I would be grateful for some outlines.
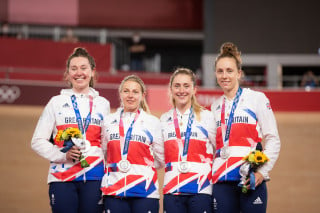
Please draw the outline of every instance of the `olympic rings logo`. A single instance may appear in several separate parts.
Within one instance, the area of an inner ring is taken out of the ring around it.
[[[8,103],[12,103],[17,99],[20,97],[20,88],[16,86],[8,86],[4,85],[0,87],[0,103],[4,103],[4,102]]]

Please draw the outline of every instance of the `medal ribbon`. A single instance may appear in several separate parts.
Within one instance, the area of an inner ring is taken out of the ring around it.
[[[184,161],[187,157],[188,150],[190,138],[191,136],[191,128],[194,118],[194,113],[192,108],[191,106],[187,125],[187,129],[186,130],[184,143],[183,148],[183,152],[181,156],[181,157]],[[173,114],[175,130],[177,139],[182,143],[181,135],[179,126],[178,121],[176,109],[175,108]]]
[[[128,150],[129,148],[129,144],[131,137],[133,126],[133,125],[138,118],[140,111],[138,110],[133,121],[132,120],[131,124],[126,133],[126,135],[124,135],[124,126],[122,118],[123,110],[122,110],[120,114],[119,131],[120,136],[120,140],[121,148],[123,147],[122,155],[122,159],[127,159]]]
[[[93,103],[93,97],[89,95],[89,108],[90,106],[89,112],[85,120],[85,122],[83,125],[81,115],[79,110],[76,98],[76,96],[74,95],[71,96],[71,101],[73,106],[76,117],[77,122],[79,130],[80,130],[82,134],[84,139],[86,139],[86,135],[85,134],[87,130],[91,120],[91,116]],[[86,176],[84,172],[83,180],[84,178],[84,182],[86,182]]]
[[[231,126],[233,122],[234,113],[239,101],[240,97],[242,93],[242,88],[239,87],[237,91],[236,95],[234,99],[230,114],[229,118],[228,119],[227,127],[226,128],[225,119],[225,99],[224,97],[223,102],[221,110],[221,123],[222,137],[224,145],[224,147],[228,146],[229,144],[229,139],[231,128]]]
[[[241,180],[241,181],[238,185],[238,186],[243,187],[244,185],[244,183],[246,179],[249,176],[250,180],[249,187],[251,190],[255,190],[255,179],[254,170],[253,170],[251,165],[250,165],[248,173],[250,175],[246,176],[246,175],[240,173],[242,177]]]
[[[85,136],[85,133],[87,130],[91,120],[91,116],[93,103],[93,97],[91,96],[89,96],[89,103],[90,109],[88,114],[85,120],[85,122],[83,125],[81,115],[79,110],[77,102],[76,97],[75,95],[72,95],[71,98],[72,103],[76,117],[77,122],[79,130],[80,130],[83,136]]]

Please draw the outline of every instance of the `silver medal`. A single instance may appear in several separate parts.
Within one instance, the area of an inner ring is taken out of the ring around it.
[[[229,157],[230,153],[228,152],[230,152],[227,146],[225,146],[221,148],[220,153],[220,157],[223,159],[227,159]]]
[[[181,173],[188,173],[190,169],[190,167],[189,162],[188,162],[184,160],[184,161],[179,162],[179,164],[178,168]]]
[[[125,173],[129,171],[131,167],[131,165],[129,161],[127,160],[122,160],[118,163],[118,167],[121,172]]]

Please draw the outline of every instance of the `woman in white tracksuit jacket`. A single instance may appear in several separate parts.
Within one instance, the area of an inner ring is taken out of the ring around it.
[[[212,167],[213,155],[215,147],[215,122],[213,122],[213,116],[211,112],[203,108],[197,103],[195,95],[196,91],[196,78],[194,74],[191,70],[184,68],[178,68],[171,77],[169,86],[171,98],[174,108],[163,114],[160,119],[164,146],[165,158],[165,171],[163,192],[164,194],[164,211],[167,213],[182,213],[193,212],[195,213],[212,212]]]
[[[63,89],[60,95],[52,97],[46,106],[39,120],[31,142],[32,148],[35,151],[41,156],[50,161],[50,167],[48,176],[50,204],[53,212],[64,212],[68,213],[73,212],[102,212],[102,205],[97,203],[101,200],[100,184],[104,173],[104,154],[102,148],[103,123],[110,111],[110,104],[105,98],[101,97],[97,91],[92,88],[95,74],[95,61],[84,48],[76,48],[67,61],[67,68],[65,73],[65,77],[72,87],[71,89]],[[82,145],[72,146],[70,150],[64,151],[64,143],[58,139],[58,132],[70,127],[79,128],[82,134]],[[79,160],[80,156],[83,156],[90,166],[83,169]]]
[[[144,83],[138,76],[130,75],[123,80],[119,88],[119,93],[122,106],[106,120],[105,124],[106,128],[106,139],[107,147],[106,170],[103,178],[101,190],[102,190],[104,197],[105,212],[139,213],[143,212],[158,213],[159,209],[159,191],[157,175],[157,169],[163,162],[163,151],[160,124],[159,119],[149,113],[148,105],[145,100],[146,90]]]
[[[267,194],[266,181],[269,180],[269,173],[273,167],[278,157],[280,149],[280,141],[275,118],[268,99],[262,92],[254,91],[250,89],[240,87],[239,82],[241,75],[241,59],[239,50],[233,43],[227,42],[222,45],[220,52],[215,62],[215,72],[218,83],[224,92],[223,96],[212,104],[212,111],[214,115],[214,121],[217,125],[217,132],[216,136],[217,150],[213,164],[213,192],[214,212],[253,212],[262,213],[266,212],[267,204]],[[270,160],[255,171],[249,173],[243,158],[251,152],[258,148],[265,153]],[[251,189],[246,193],[242,193],[242,184]],[[247,173],[251,174],[249,180],[245,181]],[[262,147],[260,142],[264,142],[264,150]]]

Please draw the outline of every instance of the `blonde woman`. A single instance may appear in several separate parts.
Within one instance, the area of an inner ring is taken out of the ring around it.
[[[146,93],[146,88],[142,80],[137,75],[131,75],[124,78],[119,88],[119,94],[121,102],[121,107],[106,120],[107,160],[106,158],[107,168],[102,183],[102,190],[104,197],[104,204],[105,212],[138,213],[143,212],[158,213],[159,209],[159,198],[157,173],[157,169],[163,162],[163,148],[161,145],[161,139],[160,123],[159,119],[149,113],[149,109],[145,99]]]
[[[161,116],[161,123],[162,135],[164,143],[165,159],[165,171],[163,192],[164,194],[164,211],[167,213],[184,213],[191,212],[195,213],[212,212],[212,186],[211,182],[212,174],[212,164],[215,145],[215,125],[211,112],[203,108],[198,104],[195,96],[196,92],[196,78],[194,74],[190,69],[184,68],[178,68],[172,75],[170,80],[169,89],[173,108]]]

